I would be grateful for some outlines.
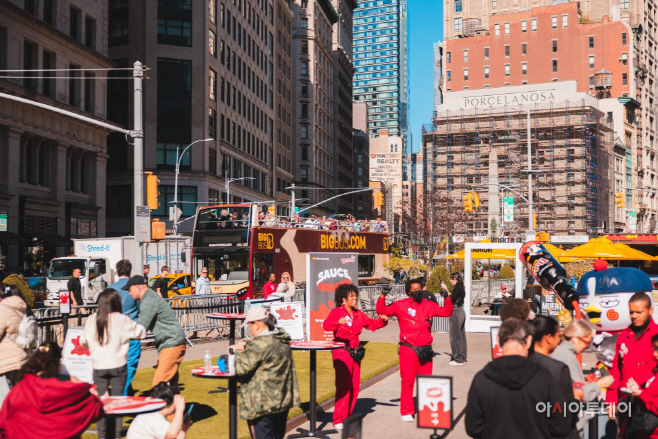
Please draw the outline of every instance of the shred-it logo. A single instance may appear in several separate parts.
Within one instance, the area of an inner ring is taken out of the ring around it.
[[[356,262],[356,259],[354,255],[350,256],[352,257],[346,258],[341,258],[341,263],[343,264]]]
[[[337,287],[342,284],[351,284],[352,282],[348,270],[341,268],[330,268],[322,271],[318,273],[318,279],[316,283],[318,290],[325,292],[334,292]]]

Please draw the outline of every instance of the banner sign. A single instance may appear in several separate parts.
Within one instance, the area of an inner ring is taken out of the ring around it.
[[[83,327],[72,327],[66,332],[66,336],[62,353],[62,364],[66,370],[65,373],[71,376],[74,376],[80,380],[87,383],[93,384],[93,371],[90,351],[80,344],[80,339],[83,332]]]
[[[427,376],[419,375],[417,379],[418,411],[417,422],[417,428],[424,428],[452,430],[453,425],[452,384],[452,377],[436,376]]]
[[[553,244],[584,244],[588,242],[590,238],[589,235],[550,235],[550,242]]]
[[[490,328],[490,342],[492,355],[492,359],[498,358],[502,356],[502,348],[499,344],[498,339],[499,326],[494,326]]]
[[[292,340],[304,340],[304,335],[302,302],[282,302],[280,303],[272,303],[270,309],[271,313],[277,318],[277,326],[280,328],[285,330],[290,336]]]
[[[562,327],[570,323],[572,318],[570,313],[559,299],[554,291],[542,289],[541,308],[541,315],[551,316],[557,319]]]
[[[358,271],[357,254],[339,253],[307,253],[306,272],[307,327],[307,338],[311,341],[324,341],[333,339],[333,332],[326,331],[321,327],[334,305],[334,291],[340,284],[358,284]]]
[[[8,215],[5,213],[0,213],[0,232],[5,232],[8,230],[7,221]]]
[[[637,213],[634,211],[629,211],[628,214],[628,232],[631,233],[636,233],[637,229]]]
[[[71,309],[70,292],[66,290],[60,290],[59,293],[59,300],[60,314],[69,314],[71,313]]]
[[[151,227],[150,210],[148,206],[135,206],[136,211],[135,238],[135,242],[151,242]]]
[[[504,197],[503,216],[503,221],[506,222],[513,222],[514,220],[514,201],[513,197]]]

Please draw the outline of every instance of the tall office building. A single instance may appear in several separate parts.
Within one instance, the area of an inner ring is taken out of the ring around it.
[[[290,93],[285,91],[288,56],[280,50],[290,39],[291,6],[285,2],[274,3],[269,0],[209,0],[202,2],[187,0],[148,0],[140,2],[109,0],[109,55],[117,66],[127,66],[139,59],[149,70],[144,86],[144,170],[156,172],[160,180],[160,207],[151,213],[172,227],[167,213],[174,199],[175,171],[179,155],[189,145],[197,140],[212,139],[194,144],[180,159],[180,174],[178,180],[178,195],[184,218],[194,214],[199,204],[227,200],[226,189],[228,181],[231,202],[271,199],[275,196],[274,172],[281,181],[292,172],[292,159],[286,151],[290,149],[289,126]],[[121,135],[108,139],[110,157],[108,164],[108,234],[132,234],[132,150]],[[122,123],[133,116],[126,109],[132,109],[128,84],[110,83],[108,113],[109,119]],[[184,221],[179,229],[183,233],[191,231],[193,221]]]
[[[294,125],[293,134],[295,183],[302,188],[295,196],[304,199],[303,204],[313,205],[329,198],[333,195],[333,185],[334,137],[333,122],[334,108],[333,87],[334,58],[332,54],[332,27],[338,20],[338,15],[329,0],[295,0],[294,6],[293,35],[293,78],[295,103],[292,108]],[[333,212],[332,207],[328,202],[313,209],[314,214],[327,215]]]
[[[655,48],[658,44],[658,28],[656,24],[656,8],[653,1],[627,0],[594,0],[577,3],[577,17],[570,23],[583,25],[592,23],[621,22],[626,26],[625,38],[622,42],[629,50],[618,59],[619,63],[631,67],[627,78],[629,90],[626,96],[639,104],[635,116],[636,130],[633,134],[637,148],[633,147],[633,175],[625,190],[627,221],[638,224],[634,231],[638,233],[655,233],[658,229],[658,193],[656,189],[658,162],[658,150],[656,146],[655,107],[656,93]],[[504,38],[511,24],[500,16],[521,11],[536,10],[557,4],[552,0],[490,0],[486,1],[457,0],[444,10],[445,41],[449,42],[462,38],[467,41],[473,37],[497,34]],[[527,25],[531,34],[541,28],[535,17],[528,17]],[[550,28],[563,27],[562,16],[554,16],[549,23]],[[448,68],[446,62],[448,54],[444,53],[444,66]],[[630,139],[623,145],[630,149]],[[575,64],[571,63],[565,66],[570,69]],[[446,78],[444,92],[448,83]],[[600,57],[594,60],[599,62]]]
[[[388,0],[385,5],[378,1],[358,0],[358,7],[354,12],[354,59],[355,69],[353,94],[355,100],[363,100],[369,103],[369,120],[368,135],[377,135],[381,129],[386,129],[391,136],[399,136],[406,140],[408,123],[407,36],[406,0]],[[406,141],[404,145],[406,157]]]
[[[443,73],[442,65],[443,43],[439,42],[433,43],[433,112],[436,112],[437,108],[443,101],[442,91]]]
[[[68,255],[71,249],[71,238],[92,238],[105,235],[106,202],[105,179],[107,154],[106,141],[108,130],[91,123],[45,109],[3,98],[0,110],[0,272],[20,272],[27,276],[42,276],[43,270],[53,257]],[[0,77],[0,91],[68,111],[94,120],[106,122],[106,70],[113,67],[108,57],[106,16],[108,3],[91,0],[72,1],[64,0],[22,1],[13,0],[0,2],[0,69],[13,71]],[[40,72],[23,72],[23,70],[44,69]],[[126,75],[132,80],[132,71]]]

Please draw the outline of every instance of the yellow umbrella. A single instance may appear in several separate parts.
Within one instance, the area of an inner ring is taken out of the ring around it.
[[[604,237],[592,239],[587,243],[566,251],[560,255],[561,258],[568,257],[579,259],[595,259],[618,260],[656,260],[656,258],[638,250],[633,249],[629,247],[625,248],[621,245],[616,244]]]

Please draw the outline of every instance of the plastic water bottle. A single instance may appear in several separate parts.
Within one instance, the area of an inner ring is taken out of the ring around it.
[[[211,354],[209,350],[205,350],[204,361],[204,373],[210,373],[212,370],[212,358]]]

